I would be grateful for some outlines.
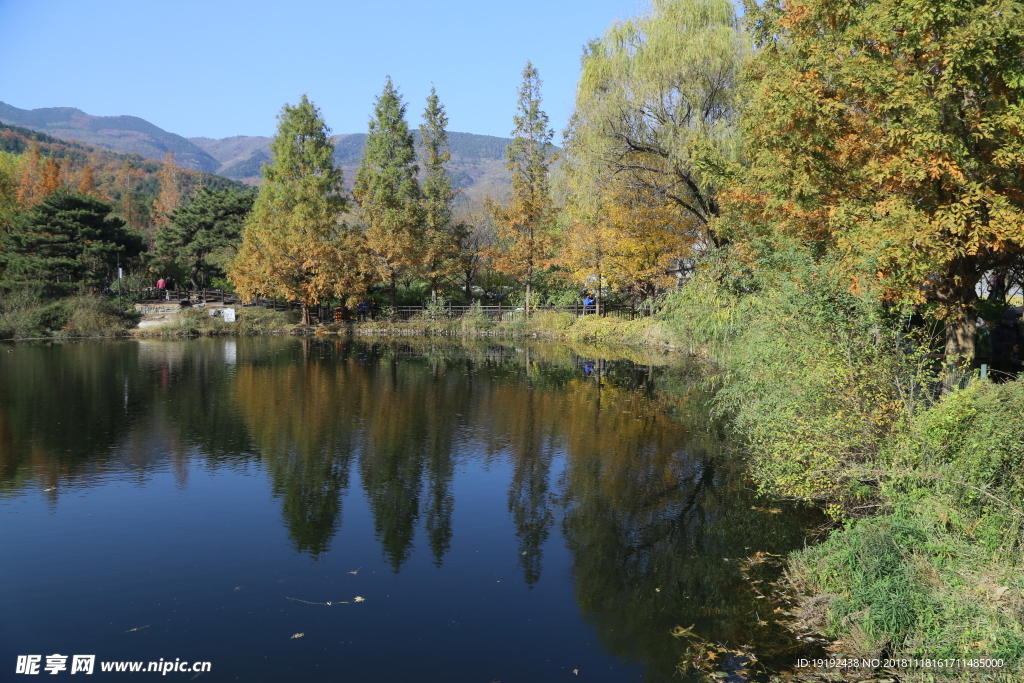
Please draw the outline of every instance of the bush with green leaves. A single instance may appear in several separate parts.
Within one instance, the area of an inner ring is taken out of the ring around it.
[[[692,350],[701,349],[713,360],[719,389],[716,400],[719,412],[729,417],[751,447],[753,472],[762,490],[787,497],[814,500],[835,506],[854,504],[874,491],[850,470],[873,466],[885,440],[918,402],[927,402],[931,394],[918,357],[904,353],[898,318],[891,315],[868,293],[855,295],[833,266],[796,246],[761,243],[751,253],[711,255],[700,272],[667,302],[666,322]]]

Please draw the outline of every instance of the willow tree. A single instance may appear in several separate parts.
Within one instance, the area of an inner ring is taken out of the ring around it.
[[[575,113],[568,140],[572,153],[592,156],[639,193],[678,205],[703,227],[707,242],[719,244],[724,240],[714,230],[713,219],[721,214],[717,194],[722,174],[738,156],[738,86],[740,74],[750,55],[749,41],[739,25],[731,0],[653,0],[650,13],[613,25],[602,38],[592,41],[584,52]]]
[[[541,108],[541,81],[537,71],[529,60],[523,72],[511,141],[507,148],[507,167],[511,172],[511,196],[507,204],[502,205],[488,199],[488,208],[494,219],[497,245],[491,250],[491,258],[496,269],[519,280],[525,287],[525,315],[529,318],[531,302],[531,289],[536,276],[549,263],[549,253],[553,245],[552,233],[553,209],[549,179],[553,131],[549,128],[547,115]]]
[[[751,107],[745,118],[753,164],[749,178],[734,192],[753,222],[781,229],[840,257],[853,286],[878,286],[889,299],[934,300],[947,318],[946,355],[953,366],[974,356],[976,284],[985,272],[1018,258],[1024,247],[1024,198],[1020,180],[1024,167],[1024,17],[1015,3],[950,0],[868,0],[855,5],[837,0],[815,0],[798,5],[771,3],[762,8],[748,7],[762,46],[752,71]]]
[[[452,205],[455,195],[446,166],[450,158],[446,127],[449,121],[434,88],[432,87],[423,116],[423,123],[420,127],[420,142],[423,173],[421,184],[423,219],[423,254],[421,270],[430,284],[432,300],[436,300],[438,290],[441,283],[463,270],[462,247],[467,232],[464,223],[453,220]]]
[[[271,144],[272,163],[263,167],[263,183],[245,225],[242,244],[229,272],[229,277],[243,298],[261,295],[301,303],[303,325],[310,324],[310,307],[326,297],[351,297],[359,294],[363,287],[359,266],[359,237],[339,219],[345,207],[342,173],[333,164],[333,148],[327,128],[317,108],[304,95],[298,106],[285,105],[280,115],[277,133]]]
[[[388,283],[392,308],[396,305],[397,281],[420,265],[422,254],[422,223],[420,202],[421,194],[417,179],[418,167],[415,162],[415,149],[412,134],[405,119],[406,106],[388,76],[382,94],[377,97],[364,148],[364,154],[356,174],[353,195],[365,227],[365,239],[379,276]]]

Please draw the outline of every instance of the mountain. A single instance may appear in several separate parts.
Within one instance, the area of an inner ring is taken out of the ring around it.
[[[119,152],[159,160],[169,151],[174,153],[177,164],[186,168],[216,174],[252,185],[258,185],[261,180],[261,166],[270,161],[269,146],[272,138],[257,136],[236,136],[220,139],[202,137],[186,138],[164,130],[145,120],[134,116],[93,116],[71,107],[44,108],[25,110],[0,102],[0,122],[23,127],[66,140],[74,140]],[[461,191],[456,203],[479,205],[485,196],[500,198],[509,195],[510,173],[505,167],[505,155],[508,138],[449,131],[451,156],[449,167],[454,187]],[[351,186],[362,154],[366,133],[333,136],[336,163],[343,170],[347,185]],[[414,129],[414,138],[419,142],[419,133]]]
[[[169,151],[174,153],[177,164],[183,167],[210,173],[218,172],[221,164],[201,148],[186,138],[166,131],[143,119],[132,116],[93,116],[71,107],[44,108],[25,110],[0,102],[0,122],[35,130],[64,140],[74,140],[119,152],[139,155],[145,158],[160,159]]]
[[[451,153],[450,170],[455,186],[460,189],[467,189],[477,184],[480,179],[495,180],[502,178],[507,181],[508,175],[504,168],[506,148],[510,141],[506,138],[449,131],[448,135]],[[218,174],[252,184],[259,183],[261,164],[270,162],[270,137],[235,136],[222,139],[198,137],[189,140],[221,163]],[[347,181],[351,182],[362,155],[366,134],[333,135],[332,140],[335,146],[335,162],[344,172]],[[419,132],[413,130],[414,140],[419,144]]]

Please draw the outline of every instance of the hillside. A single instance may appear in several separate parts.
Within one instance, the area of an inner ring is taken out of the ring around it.
[[[87,165],[91,172],[94,192],[103,199],[114,204],[116,213],[126,220],[131,227],[151,236],[153,228],[153,203],[160,191],[160,163],[134,154],[120,153],[90,145],[62,139],[32,129],[0,123],[0,152],[18,155],[29,155],[39,150],[35,164],[50,157],[59,163],[61,184],[77,189],[83,181],[83,174]],[[182,169],[177,181],[180,189],[185,194],[201,186],[217,189],[230,188],[239,189],[245,187],[241,183],[219,176],[189,169]]]
[[[141,118],[130,116],[93,116],[71,107],[44,108],[25,110],[0,102],[0,123],[19,126],[67,141],[72,140],[121,153],[134,154],[146,159],[161,160],[168,151],[174,153],[176,163],[184,168],[216,174],[251,185],[259,184],[262,165],[270,161],[269,148],[271,138],[258,136],[236,136],[220,139],[200,137],[186,138],[164,130]],[[510,176],[505,166],[505,155],[508,138],[449,131],[449,142],[452,156],[449,167],[454,186],[461,191],[457,201],[461,205],[479,205],[485,196],[502,197],[508,195]],[[366,133],[334,135],[336,164],[343,170],[347,184],[351,186],[361,157]],[[418,144],[418,131],[413,132]]]
[[[0,122],[41,132],[60,139],[77,141],[105,148],[113,151],[138,155],[145,158],[160,159],[169,151],[174,153],[176,162],[182,167],[212,173],[219,171],[220,163],[201,148],[186,138],[164,130],[149,122],[135,116],[93,116],[71,107],[44,108],[25,110],[0,102]]]

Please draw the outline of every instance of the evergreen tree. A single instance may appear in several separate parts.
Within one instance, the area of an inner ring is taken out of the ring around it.
[[[436,300],[438,289],[441,283],[462,270],[461,253],[466,231],[464,224],[453,221],[452,203],[455,196],[446,166],[450,158],[446,127],[449,119],[433,87],[424,114],[424,121],[420,128],[420,142],[423,165],[422,189],[423,199],[423,239],[424,245],[422,271],[430,284],[432,300]]]
[[[551,229],[553,211],[548,172],[550,163],[553,131],[548,127],[548,116],[540,108],[541,101],[540,88],[542,83],[533,64],[527,61],[519,91],[518,112],[514,118],[513,140],[507,148],[507,167],[512,173],[512,193],[509,203],[504,207],[489,199],[488,206],[494,218],[498,242],[492,256],[496,269],[517,279],[526,286],[525,313],[529,317],[532,286],[537,273],[548,265],[548,254],[552,245]]]
[[[41,284],[48,293],[65,294],[85,283],[98,284],[107,274],[112,273],[119,255],[123,259],[138,255],[144,248],[142,237],[128,230],[122,220],[108,217],[113,207],[93,197],[71,193],[63,189],[58,189],[29,210],[22,213],[15,218],[13,231],[0,238],[0,265],[4,270],[2,283],[7,288],[23,286],[37,287]]]
[[[169,222],[157,227],[155,249],[157,256],[176,262],[184,268],[195,290],[205,286],[211,278],[223,275],[223,268],[226,257],[240,243],[245,219],[251,210],[254,202],[254,193],[247,191],[222,190],[216,191],[203,186],[187,205],[171,214]]]
[[[341,297],[358,295],[363,285],[359,267],[359,238],[339,218],[345,207],[342,173],[333,164],[333,149],[328,129],[315,105],[305,95],[296,107],[285,105],[279,117],[278,132],[271,145],[272,163],[263,167],[263,184],[245,225],[242,245],[228,275],[243,297],[263,295],[301,302],[303,324],[310,324],[310,306],[329,296]]]
[[[353,194],[366,228],[365,236],[378,274],[388,283],[392,306],[396,305],[397,280],[420,265],[422,252],[422,216],[413,138],[405,118],[406,106],[388,76],[382,94],[377,98],[364,149],[364,155],[356,174]]]

